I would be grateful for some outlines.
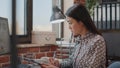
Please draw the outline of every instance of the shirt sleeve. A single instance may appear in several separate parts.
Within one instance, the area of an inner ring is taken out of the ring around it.
[[[72,63],[71,59],[65,59],[67,60],[63,60],[60,64],[60,68],[74,68],[72,67]]]
[[[73,58],[72,58],[74,54],[74,50],[73,50],[71,55],[70,55],[68,59],[61,60],[63,61],[60,63],[60,68],[73,68],[73,64],[72,66],[73,60],[72,62]]]
[[[91,61],[89,65],[89,68],[106,68],[106,48],[105,41],[100,39],[96,41],[92,50],[91,51],[92,55],[90,59],[88,60],[92,60]]]

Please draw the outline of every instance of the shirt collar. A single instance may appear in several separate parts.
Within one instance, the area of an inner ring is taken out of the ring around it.
[[[76,37],[76,41],[84,40],[90,38],[94,36],[94,35],[96,35],[91,32],[88,32],[83,36],[80,35]]]

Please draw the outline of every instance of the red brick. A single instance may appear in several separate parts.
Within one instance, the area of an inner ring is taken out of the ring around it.
[[[57,51],[57,54],[62,54],[60,53],[65,54],[69,54],[69,52],[61,51]]]
[[[47,52],[47,57],[53,57],[54,52]]]
[[[18,53],[25,53],[29,52],[29,48],[19,48],[18,51]]]
[[[51,46],[51,51],[56,51],[58,47],[57,45],[53,45],[55,46]]]
[[[28,48],[20,48],[18,49],[18,53],[22,53],[33,52],[39,52],[40,50],[40,48],[38,47],[32,47]]]
[[[5,63],[10,61],[10,57],[7,55],[3,56],[5,55],[1,56],[0,57],[0,63]]]
[[[40,50],[40,52],[43,52],[50,51],[51,47],[50,49],[50,46],[44,46],[46,47],[41,47]]]
[[[5,63],[1,65],[2,68],[6,67],[10,67],[10,63]]]
[[[25,64],[32,64],[33,62],[28,61],[24,60],[20,63]]]
[[[28,61],[23,61],[20,63],[24,64],[28,64]]]
[[[36,54],[36,59],[40,59],[42,57],[47,56],[45,54],[47,53],[44,52],[42,53],[40,53]]]
[[[36,55],[34,54],[36,53],[26,53],[22,55],[24,56],[22,57],[26,57],[29,58],[34,59]]]
[[[29,52],[39,52],[40,50],[40,48],[38,47],[31,47],[33,48],[29,48]]]

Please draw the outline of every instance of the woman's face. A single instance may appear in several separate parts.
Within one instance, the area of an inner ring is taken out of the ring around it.
[[[75,19],[71,17],[67,17],[67,20],[69,24],[69,28],[75,37],[76,36],[81,35],[81,33],[83,29],[84,26],[82,22],[80,20],[79,22],[75,20]]]

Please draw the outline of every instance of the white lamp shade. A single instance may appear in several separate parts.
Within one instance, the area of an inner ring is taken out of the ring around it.
[[[52,21],[49,23],[60,23],[65,21],[65,19],[60,19]]]

